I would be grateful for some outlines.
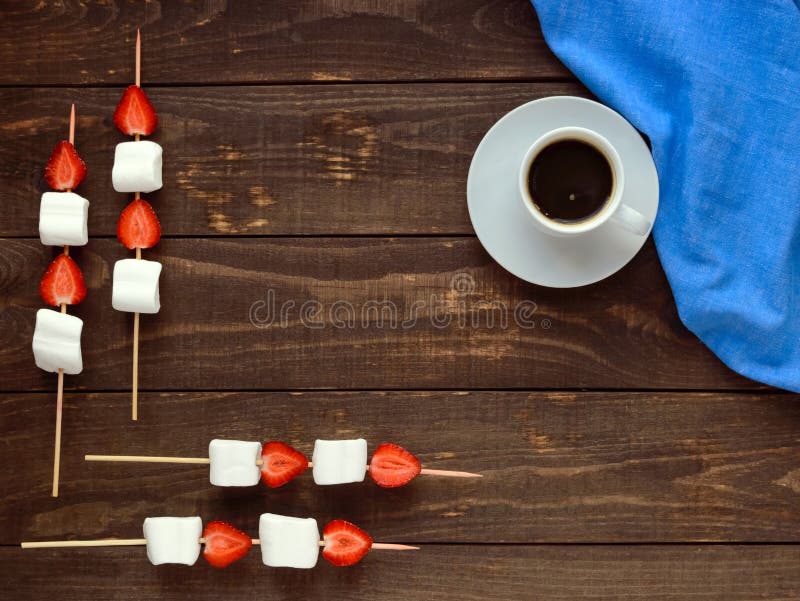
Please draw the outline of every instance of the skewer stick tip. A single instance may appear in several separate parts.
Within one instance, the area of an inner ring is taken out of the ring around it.
[[[386,543],[373,543],[372,549],[381,550],[408,551],[414,550],[418,550],[421,548],[417,546],[406,545],[402,544]]]
[[[140,88],[141,57],[141,40],[140,31],[137,27],[137,34],[135,52],[135,85]]]
[[[75,128],[76,116],[75,105],[76,104],[72,103],[70,112],[69,125],[69,141],[74,147]]]
[[[443,470],[423,468],[420,472],[423,475],[427,475],[447,477],[466,478],[482,478],[483,474],[461,471]]]

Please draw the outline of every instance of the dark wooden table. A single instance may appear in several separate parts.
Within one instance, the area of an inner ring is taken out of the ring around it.
[[[762,387],[729,371],[681,325],[652,241],[624,270],[596,286],[556,291],[518,281],[493,262],[474,237],[465,205],[465,180],[472,152],[491,123],[520,103],[554,94],[589,95],[548,50],[527,0],[253,2],[4,2],[0,28],[0,170],[3,216],[0,220],[0,423],[3,457],[0,509],[0,587],[9,599],[453,599],[799,599],[800,589],[800,404],[797,396]],[[141,548],[21,551],[20,540],[140,536],[143,517],[167,514],[228,520],[254,534],[263,511],[355,521],[379,540],[419,543],[417,553],[373,553],[355,567],[340,570],[321,561],[314,571],[266,569],[256,552],[223,572],[205,565],[152,568]],[[81,192],[91,200],[89,245],[73,251],[87,278],[89,298],[73,312],[84,319],[84,373],[67,379],[61,497],[49,497],[56,378],[35,368],[30,347],[40,277],[55,251],[38,243],[37,224],[43,167],[55,141],[64,135],[71,101],[79,106],[77,145],[90,170]],[[424,478],[393,492],[365,484],[321,489],[306,476],[279,490],[225,490],[209,486],[206,467],[85,464],[83,453],[203,455],[211,437],[286,441],[309,453],[316,437],[355,437],[403,443],[431,467],[482,471],[482,481]],[[164,189],[151,195],[166,236],[148,256],[164,263],[161,313],[142,319],[140,422],[129,421],[132,316],[111,309],[112,262],[129,254],[115,240],[116,218],[129,197],[111,190],[113,148],[122,138],[110,120],[122,88],[133,80],[132,48],[137,26],[144,32],[143,80],[160,116],[156,139],[165,150]],[[531,325],[489,323],[486,302],[533,308]],[[436,326],[425,308],[408,328],[378,309],[395,306],[401,322],[434,295],[453,322]],[[268,324],[263,303],[295,302],[289,318]],[[355,324],[330,317],[338,300],[359,310]]]

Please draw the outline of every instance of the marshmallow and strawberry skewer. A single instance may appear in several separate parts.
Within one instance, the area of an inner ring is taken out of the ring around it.
[[[54,191],[43,193],[40,204],[39,231],[42,244],[50,246],[63,246],[63,251],[51,262],[40,283],[40,295],[47,305],[59,307],[59,311],[41,309],[37,312],[32,348],[36,365],[43,370],[58,373],[52,495],[57,498],[59,489],[61,429],[63,402],[64,374],[79,374],[83,367],[80,341],[83,324],[82,319],[67,314],[67,306],[79,303],[85,298],[87,290],[81,270],[69,255],[69,246],[83,246],[89,241],[87,224],[89,201],[73,192],[86,175],[87,169],[74,147],[75,111],[74,103],[70,110],[69,139],[57,143],[45,169],[45,180]]]
[[[112,173],[112,185],[117,192],[134,193],[136,198],[121,212],[117,227],[117,237],[125,247],[136,251],[136,258],[117,261],[114,266],[112,304],[115,310],[134,313],[132,376],[132,420],[138,420],[138,355],[140,314],[155,314],[160,310],[159,289],[159,278],[163,266],[159,262],[142,260],[141,251],[156,245],[161,238],[161,226],[153,208],[141,195],[162,188],[162,147],[156,143],[139,138],[152,134],[157,124],[157,117],[154,109],[140,85],[141,39],[137,30],[136,51],[135,83],[125,90],[112,119],[122,133],[134,137],[134,141],[123,142],[117,145]]]
[[[148,558],[153,565],[172,564],[194,565],[201,552],[208,563],[217,568],[223,568],[243,558],[254,545],[260,545],[263,563],[269,567],[315,568],[321,547],[323,557],[335,566],[346,566],[356,564],[372,549],[403,551],[418,550],[418,547],[391,543],[375,543],[367,533],[351,523],[343,520],[333,520],[324,527],[321,540],[316,520],[312,518],[300,518],[264,513],[259,518],[259,539],[254,539],[226,522],[211,521],[203,528],[201,517],[162,517],[146,518],[143,527],[144,539],[118,539],[75,541],[22,542],[22,548],[89,547],[145,545]]]
[[[363,482],[367,473],[380,487],[391,488],[403,486],[420,474],[436,476],[470,478],[482,476],[475,473],[423,468],[417,457],[402,447],[393,443],[385,443],[378,446],[367,465],[367,443],[365,439],[340,440],[316,440],[311,463],[303,454],[287,444],[279,441],[272,441],[264,444],[248,441],[214,439],[209,443],[209,458],[199,457],[131,456],[119,455],[85,455],[86,461],[167,463],[186,464],[208,464],[210,468],[210,481],[212,485],[224,487],[244,487],[257,485],[259,480],[269,487],[274,488],[282,486],[311,468],[315,483],[321,486]]]

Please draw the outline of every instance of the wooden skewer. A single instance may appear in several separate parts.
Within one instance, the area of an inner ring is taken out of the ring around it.
[[[20,547],[24,549],[47,548],[103,547],[118,546],[142,546],[146,545],[146,539],[108,539],[86,540],[40,541],[42,542],[22,542]],[[389,543],[372,543],[372,549],[379,550],[393,550],[398,551],[419,550],[420,547],[401,544]],[[251,539],[254,545],[260,545],[260,539]],[[319,547],[325,547],[325,541],[319,541]],[[199,540],[200,544],[204,544],[206,539],[200,538]]]
[[[59,490],[60,466],[61,433],[63,406],[64,370],[59,368],[58,373],[57,387],[56,416],[54,451],[52,490],[51,495],[58,498]],[[70,113],[68,135],[69,143],[74,146],[75,136],[75,128],[76,116],[74,103],[72,103]],[[60,309],[62,314],[67,312],[67,304],[61,304]],[[67,256],[69,255],[69,246],[65,245],[62,252]]]
[[[158,456],[138,456],[116,455],[92,455],[88,454],[84,456],[86,461],[101,462],[130,462],[153,463],[190,464],[210,464],[210,459],[201,457],[180,457]],[[423,468],[420,473],[424,475],[428,475],[446,477],[471,478],[478,478],[483,477],[482,474],[459,471],[443,470]],[[258,459],[255,464],[259,466],[263,465],[263,460]],[[313,469],[313,462],[309,462],[308,467]]]

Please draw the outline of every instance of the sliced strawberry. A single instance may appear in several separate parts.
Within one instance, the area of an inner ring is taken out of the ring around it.
[[[217,568],[224,568],[245,556],[252,546],[252,540],[249,536],[227,523],[220,521],[212,521],[207,524],[203,532],[204,544],[203,554],[208,563]]]
[[[421,472],[421,465],[418,459],[411,453],[402,447],[393,443],[383,443],[376,449],[370,463],[369,472],[373,480],[381,487],[390,488],[403,486],[416,477]]]
[[[87,291],[82,272],[76,263],[68,255],[60,254],[50,265],[42,278],[40,286],[40,295],[47,304],[57,306],[64,304],[71,305],[79,303],[85,298]]]
[[[52,189],[60,191],[71,190],[77,187],[87,174],[86,166],[71,143],[65,140],[57,143],[45,169],[45,180]]]
[[[161,235],[161,226],[154,210],[148,202],[142,199],[135,199],[122,212],[119,218],[117,226],[117,236],[121,243],[129,249],[140,248],[151,248],[159,242]]]
[[[262,455],[261,478],[266,485],[272,488],[280,487],[304,472],[308,469],[308,459],[301,453],[287,444],[277,441],[273,441],[263,444]]]
[[[133,135],[137,134],[148,135],[153,132],[157,124],[157,117],[154,108],[141,88],[135,85],[131,85],[125,90],[113,116],[113,121],[120,131],[128,135]]]
[[[343,520],[335,520],[328,523],[323,532],[323,537],[325,544],[322,555],[331,563],[336,566],[347,566],[357,563],[368,553],[372,546],[373,540],[367,533],[351,523]]]

